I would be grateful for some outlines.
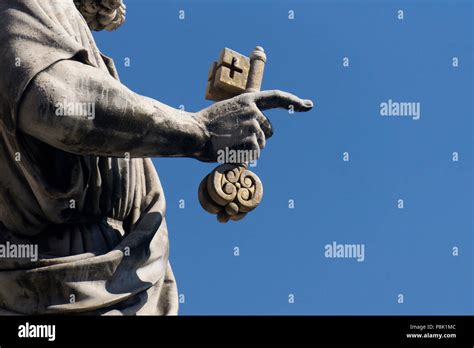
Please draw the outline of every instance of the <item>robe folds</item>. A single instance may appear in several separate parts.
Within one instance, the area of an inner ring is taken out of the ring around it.
[[[169,263],[169,245],[165,214],[165,200],[162,187],[151,159],[134,158],[130,159],[72,154],[53,147],[21,132],[17,125],[18,110],[24,92],[35,77],[59,61],[73,60],[101,69],[118,80],[117,72],[111,59],[100,53],[84,19],[71,0],[1,0],[0,8],[0,244],[37,245],[39,258],[0,258],[0,315],[13,314],[26,315],[30,314],[155,315],[175,315],[178,310],[177,286]]]

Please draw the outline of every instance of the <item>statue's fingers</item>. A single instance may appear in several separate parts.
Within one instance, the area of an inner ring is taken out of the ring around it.
[[[265,148],[266,142],[266,137],[263,131],[261,130],[259,130],[256,134],[256,136],[259,147],[261,150]]]
[[[252,159],[258,159],[260,156],[260,147],[257,138],[256,134],[254,133],[253,135],[249,136],[244,139],[243,144],[244,150],[249,151],[251,151],[252,157]],[[250,154],[251,153],[247,154],[250,155]]]
[[[243,136],[241,135],[249,136],[253,134],[258,132],[260,130],[260,126],[258,121],[256,119],[252,118],[252,119],[245,120],[240,123],[238,135]]]
[[[259,121],[255,118],[253,119],[242,122],[242,126],[241,130],[240,135],[245,135],[246,137],[244,140],[245,146],[247,146],[249,150],[254,150],[255,144],[255,139],[259,149],[263,149],[265,145],[266,141],[266,137],[264,131],[263,131]],[[261,117],[266,118],[261,113]]]
[[[264,110],[276,108],[282,108],[289,109],[292,107],[294,111],[301,112],[307,111],[311,110],[313,106],[313,102],[308,99],[302,99],[290,93],[278,90],[269,90],[255,93],[254,100],[257,106],[260,110]]]
[[[256,108],[255,112],[255,116],[258,123],[266,138],[270,138],[273,134],[273,127],[269,119],[257,108]]]

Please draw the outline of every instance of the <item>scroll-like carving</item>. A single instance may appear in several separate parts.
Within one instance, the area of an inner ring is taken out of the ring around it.
[[[256,208],[261,201],[263,196],[263,186],[258,176],[254,173],[248,170],[245,164],[222,164],[204,178],[200,184],[198,197],[202,207],[211,214],[217,214],[218,221],[225,222],[232,220],[236,221],[242,219],[247,213]]]

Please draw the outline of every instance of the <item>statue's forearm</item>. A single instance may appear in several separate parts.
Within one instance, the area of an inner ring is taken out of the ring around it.
[[[180,157],[198,157],[208,140],[207,130],[192,114],[172,108],[155,100],[138,95],[99,69],[73,61],[62,61],[41,73],[32,81],[25,92],[19,109],[18,126],[21,131],[62,150],[83,155],[147,157],[159,156]]]

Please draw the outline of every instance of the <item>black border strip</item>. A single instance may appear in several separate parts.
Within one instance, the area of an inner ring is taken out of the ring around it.
[[[81,316],[29,316],[7,317],[0,317],[0,348],[7,348],[16,345],[29,345],[86,344],[115,345],[122,344],[136,346],[147,344],[227,344],[231,343],[280,344],[313,343],[324,344],[398,344],[418,345],[474,346],[474,316],[468,316],[188,316],[166,317],[103,317]],[[55,325],[56,341],[50,342],[45,338],[18,338],[19,326],[27,323],[37,325]],[[407,334],[454,334],[456,338],[408,338]],[[423,331],[410,325],[424,326]]]

